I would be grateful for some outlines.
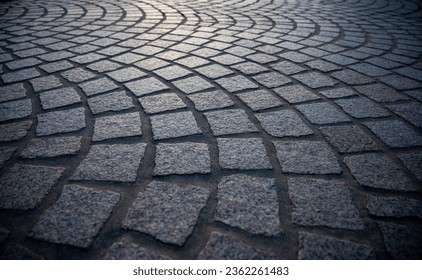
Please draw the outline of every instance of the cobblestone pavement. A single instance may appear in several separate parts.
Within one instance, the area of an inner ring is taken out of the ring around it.
[[[85,259],[298,259],[422,259],[422,133],[422,17],[420,0],[134,0],[21,1],[13,0],[0,3],[0,210],[0,254],[2,258]]]

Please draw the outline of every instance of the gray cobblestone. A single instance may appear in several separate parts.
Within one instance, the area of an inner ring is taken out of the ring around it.
[[[221,78],[215,81],[218,83],[224,88],[231,93],[247,89],[254,89],[258,88],[258,85],[244,77],[244,76],[237,75],[232,77],[226,78]]]
[[[109,91],[113,90],[118,88],[118,86],[109,79],[104,77],[96,80],[85,82],[79,85],[82,90],[84,91],[87,96],[90,96]]]
[[[405,119],[417,127],[420,128],[422,127],[422,105],[418,103],[412,102],[413,103],[388,105],[387,108]]]
[[[338,100],[334,102],[341,107],[344,111],[350,115],[355,118],[373,118],[386,117],[391,114],[386,110],[376,103],[366,98],[360,97],[345,99]]]
[[[2,167],[7,160],[9,160],[16,149],[16,147],[0,147],[0,168]]]
[[[185,103],[174,93],[165,93],[161,94],[148,96],[140,98],[139,100],[146,113],[150,114],[174,110],[187,107]]]
[[[308,73],[298,74],[297,74],[292,77],[298,80],[304,84],[314,89],[324,87],[328,87],[333,86],[337,83],[333,79],[318,72],[306,72]]]
[[[214,109],[218,109],[233,106],[234,102],[223,92],[219,90],[207,92],[189,95],[188,97],[194,104],[196,110],[200,111],[204,111]]]
[[[31,121],[21,121],[23,122],[19,122],[13,123],[0,125],[0,142],[6,142],[10,141],[19,140],[23,138],[27,135],[32,123]]]
[[[407,127],[402,121],[396,120],[387,120],[383,121],[373,121],[363,123],[370,129],[385,143],[389,146],[397,148],[413,146],[418,146],[422,145],[422,138],[416,131],[412,129]]]
[[[54,90],[43,92],[40,93],[40,99],[43,109],[49,109],[61,107],[69,105],[76,104],[81,102],[81,99],[77,92],[72,88],[70,87],[65,87],[67,88],[62,88]]]
[[[332,89],[328,90],[320,91],[320,93],[328,98],[339,98],[352,96],[356,95],[355,91],[352,90],[347,88],[335,88],[337,89]]]
[[[78,153],[80,149],[82,137],[72,136],[68,137],[61,137],[32,139],[31,141],[25,150],[19,155],[24,158],[36,158],[53,157],[65,155],[74,155]]]
[[[16,84],[14,84],[0,87],[0,102],[2,102],[14,100],[26,97],[26,93],[27,91],[21,82]]]
[[[399,155],[400,160],[401,160],[408,169],[421,181],[422,181],[422,152],[414,152],[410,154],[405,154]]]
[[[55,111],[37,115],[38,120],[38,124],[36,129],[36,133],[38,136],[77,131],[80,130],[86,126],[85,113],[85,109],[81,108],[78,108],[61,111]]]
[[[378,102],[392,102],[400,100],[404,100],[408,99],[407,97],[393,89],[384,85],[378,84],[370,84],[372,85],[359,86],[355,87],[356,90],[370,98]]]
[[[384,197],[372,195],[368,195],[367,207],[369,211],[372,215],[383,217],[395,217],[395,218],[412,216],[422,218],[422,202],[414,199],[410,199],[403,197]]]
[[[216,111],[205,113],[206,118],[210,125],[213,133],[216,136],[231,134],[234,134],[250,132],[256,132],[257,129],[248,118],[247,114],[242,110],[235,109],[231,110],[226,110]]]
[[[119,138],[131,136],[138,136],[142,135],[142,125],[139,113],[135,112],[136,113],[131,113],[114,115],[101,117],[95,119],[94,129],[94,133],[92,139],[94,141],[101,141],[107,139]]]
[[[110,92],[112,93],[103,94],[92,97],[88,99],[88,104],[93,114],[97,114],[108,111],[119,111],[135,107],[132,101],[132,99],[123,91]]]
[[[335,126],[321,127],[320,130],[323,135],[331,145],[332,145],[341,153],[348,153],[357,152],[378,150],[379,149],[378,145],[361,130],[358,126],[352,125],[345,126]]]
[[[103,259],[108,260],[170,260],[169,257],[152,252],[148,249],[139,246],[128,238],[122,238],[117,241],[113,243],[107,251]]]
[[[113,79],[118,82],[125,82],[146,76],[146,73],[134,67],[126,67],[128,68],[124,68],[107,73],[107,75],[111,77]]]
[[[61,73],[61,76],[68,80],[68,81],[76,83],[84,82],[85,81],[93,78],[97,76],[93,73],[93,72],[82,69],[84,68],[74,68]]]
[[[259,90],[255,91],[237,94],[238,97],[249,107],[254,111],[271,108],[273,107],[277,107],[282,105],[282,102],[269,92],[265,90]]]
[[[192,113],[190,112],[180,112],[176,113],[156,115],[151,117],[151,125],[154,139],[156,140],[172,138],[191,135],[198,134],[202,133]]]
[[[188,94],[197,92],[208,89],[213,88],[213,85],[211,84],[207,81],[197,76],[193,76],[195,77],[184,78],[184,79],[173,82],[174,85],[179,88],[183,92]]]
[[[287,86],[274,89],[274,93],[275,92],[281,97],[286,100],[290,103],[298,103],[307,101],[320,99],[320,97],[308,90],[304,87],[300,85],[293,85],[291,86]]]
[[[259,121],[266,132],[275,137],[281,137],[292,136],[296,137],[313,134],[312,130],[307,126],[303,122],[297,114],[292,111],[284,110],[280,111],[256,114],[256,117]]]
[[[296,107],[300,112],[304,114],[309,121],[314,124],[328,124],[344,122],[349,122],[350,120],[342,112],[337,109],[332,105],[326,102],[321,103],[314,103],[310,104],[298,105]]]
[[[157,79],[151,77],[151,78],[142,79],[127,83],[125,85],[128,89],[138,97],[147,94],[157,92],[163,90],[168,89],[168,87]]]
[[[228,75],[232,74],[234,72],[224,67],[216,64],[212,64],[212,65],[205,66],[198,68],[197,68],[194,70],[205,76],[212,79],[219,78]]]
[[[414,246],[422,243],[422,229],[419,227],[413,227],[384,222],[377,222],[380,228],[384,237],[385,243],[387,250],[391,255],[395,259],[414,259],[412,260],[420,259],[422,255],[422,250],[420,246]]]
[[[32,78],[37,77],[41,75],[39,71],[34,68],[30,68],[26,69],[13,72],[11,72],[1,75],[2,80],[6,83],[10,83],[27,80]]]
[[[23,99],[23,100],[12,101],[4,103],[0,103],[0,122],[4,121],[24,118],[30,116],[32,112],[32,104],[31,100],[27,99]]]

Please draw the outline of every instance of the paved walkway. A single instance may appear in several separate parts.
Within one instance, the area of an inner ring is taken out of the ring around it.
[[[422,18],[420,1],[394,0],[132,0],[22,1],[13,0],[0,3],[0,202],[0,255],[5,258],[86,259],[144,258],[151,259],[318,259],[322,258],[371,259],[422,259],[422,135]]]

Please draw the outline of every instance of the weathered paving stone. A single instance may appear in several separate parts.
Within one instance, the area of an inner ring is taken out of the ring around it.
[[[142,135],[142,125],[139,113],[135,112],[135,113],[120,114],[108,116],[100,117],[95,119],[94,129],[94,133],[92,139],[94,141],[101,141],[107,139],[119,138],[133,136],[138,136]]]
[[[258,120],[265,131],[272,136],[277,137],[282,137],[291,136],[296,137],[313,134],[313,132],[300,118],[295,112],[288,110],[279,111],[257,114],[255,115]]]
[[[372,195],[368,195],[367,206],[369,213],[375,216],[382,217],[392,217],[396,218],[405,217],[417,217],[422,218],[422,202],[418,200],[401,197],[384,197]]]
[[[407,100],[408,98],[394,89],[390,87],[380,84],[370,84],[372,85],[356,86],[355,88],[357,91],[374,100],[378,102],[392,102],[402,100]]]
[[[274,93],[275,92],[281,97],[286,100],[290,103],[297,103],[307,101],[320,99],[321,98],[304,87],[300,85],[294,85],[290,86],[282,87],[274,89]]]
[[[344,161],[347,165],[356,179],[361,185],[379,189],[403,191],[414,191],[416,188],[400,167],[397,165],[384,154],[365,154],[361,155],[354,155],[345,157]]]
[[[113,90],[118,88],[118,86],[109,79],[105,77],[96,80],[85,82],[81,84],[79,84],[80,88],[84,91],[87,96],[90,96],[109,91]]]
[[[191,74],[191,72],[181,67],[176,65],[172,65],[164,68],[158,69],[160,70],[155,70],[154,73],[162,77],[167,80],[172,80],[186,76],[190,74]]]
[[[7,229],[0,227],[0,244],[6,240],[9,235],[10,232]]]
[[[326,143],[322,141],[305,141],[273,141],[277,151],[277,156],[281,165],[283,172],[287,172],[303,174],[330,174],[334,173],[337,174],[342,172],[335,156]]]
[[[95,62],[91,64],[87,65],[88,68],[94,71],[102,72],[111,71],[115,70],[122,67],[120,64],[107,60],[100,60],[102,61]]]
[[[299,232],[299,251],[298,258],[301,260],[360,260],[375,259],[375,254],[374,249],[369,246],[353,242],[330,237],[322,235],[314,234],[303,232]]]
[[[49,109],[61,107],[73,104],[80,103],[81,99],[79,95],[76,91],[76,90],[70,87],[65,87],[67,88],[62,88],[54,90],[43,92],[40,93],[40,99],[43,109]]]
[[[6,161],[10,159],[10,158],[16,149],[16,147],[0,147],[0,169]]]
[[[333,89],[321,91],[320,92],[320,93],[328,98],[339,98],[352,96],[356,95],[356,92],[351,89],[347,88],[337,88]]]
[[[32,139],[30,143],[24,151],[20,155],[21,157],[26,158],[47,158],[65,155],[74,155],[78,153],[80,149],[81,145],[82,137],[76,136],[71,136],[67,137],[61,137]]]
[[[69,69],[73,67],[74,67],[71,63],[65,60],[61,61],[60,61],[44,64],[40,65],[39,67],[48,73],[52,73],[61,71]]]
[[[197,68],[194,70],[205,76],[211,79],[219,78],[225,76],[229,75],[233,73],[234,72],[225,67],[221,66],[217,64],[212,64],[212,65],[200,67],[201,68]]]
[[[414,153],[407,154],[403,154],[398,156],[400,159],[409,170],[415,175],[418,180],[422,181],[422,152],[412,152]]]
[[[86,70],[85,70],[82,68],[74,68],[72,69],[61,73],[61,76],[67,80],[74,83],[80,83],[93,78],[97,76],[93,72]]]
[[[154,252],[149,249],[141,247],[127,238],[124,237],[113,243],[107,251],[103,259],[108,260],[170,260],[170,258],[168,257]]]
[[[198,126],[192,112],[182,112],[166,114],[155,115],[151,117],[151,124],[154,140],[173,138],[203,133]]]
[[[253,234],[262,234],[268,236],[279,235],[282,231],[279,221],[277,195],[275,189],[275,179],[252,177],[240,174],[228,176],[223,178],[219,184],[217,198],[218,202],[215,216],[215,220],[231,226],[240,228]]]
[[[77,185],[65,185],[59,198],[41,217],[32,229],[31,236],[33,238],[59,244],[66,244],[87,249],[92,242],[111,214],[113,209],[120,199],[120,194],[109,191],[98,191],[91,188],[82,187]]]
[[[206,174],[211,172],[211,163],[208,145],[203,143],[183,142],[185,143],[167,144],[161,143],[156,146],[156,165],[154,171],[154,175],[186,174],[196,174],[194,173]]]
[[[26,69],[17,71],[11,72],[1,75],[2,80],[6,83],[10,83],[27,80],[33,78],[37,77],[41,75],[39,71],[34,68],[30,68]]]
[[[202,78],[198,77],[199,76],[196,76],[192,77],[186,78],[176,81],[172,83],[183,92],[187,94],[193,93],[212,88],[214,87],[212,84]]]
[[[318,72],[311,72],[313,71],[294,75],[293,78],[294,78],[306,85],[314,89],[323,87],[327,87],[334,86],[337,82],[333,80],[333,79]]]
[[[290,178],[288,182],[289,197],[293,205],[292,219],[293,223],[304,226],[326,226],[332,228],[339,228],[353,230],[360,230],[364,229],[364,225],[363,220],[359,213],[359,211],[354,205],[349,187],[343,182],[332,180],[308,179]]]
[[[178,94],[172,93],[165,93],[161,94],[149,96],[140,98],[139,100],[146,113],[150,114],[174,110],[187,107],[183,100],[176,95]]]
[[[132,99],[123,91],[110,92],[112,93],[103,94],[88,98],[88,104],[93,114],[97,114],[108,111],[120,111],[135,107],[134,106]]]
[[[258,250],[253,247],[246,244],[237,238],[230,235],[224,234],[217,232],[212,232],[208,241],[205,247],[199,254],[197,259],[208,260],[264,260],[277,259],[273,256],[265,252]]]
[[[342,70],[332,73],[331,76],[349,85],[355,85],[366,84],[370,83],[374,81],[375,80],[367,76],[361,74],[352,70]]]
[[[413,89],[421,87],[422,83],[413,80],[399,75],[387,75],[389,76],[380,77],[379,80],[384,83],[398,90],[402,90]]]
[[[329,62],[318,59],[317,60],[313,60],[306,63],[306,65],[313,69],[319,70],[323,72],[327,72],[341,69],[341,67],[339,65]]]
[[[255,91],[237,94],[238,97],[247,105],[254,111],[280,106],[282,105],[282,102],[269,92],[265,90],[259,90]]]
[[[377,144],[361,130],[358,126],[352,125],[345,126],[333,126],[321,127],[320,130],[323,135],[327,140],[335,149],[341,153],[348,153],[357,152],[378,150],[379,148]]]
[[[41,61],[35,58],[27,58],[25,59],[17,60],[6,63],[6,65],[10,70],[14,70],[18,69],[23,68],[34,66],[39,64],[42,63]]]
[[[24,100],[11,101],[3,103],[0,103],[0,122],[4,121],[24,118],[30,116],[32,112],[32,103],[30,99],[22,99]]]
[[[234,105],[234,102],[223,92],[219,90],[214,90],[216,91],[212,91],[188,95],[188,97],[194,104],[196,110],[200,111],[204,111],[213,109],[217,109],[229,107]]]
[[[304,114],[307,119],[312,123],[321,125],[322,124],[328,124],[344,122],[350,122],[349,118],[340,111],[330,104],[326,102],[320,102],[322,103],[317,103],[298,105],[296,107],[300,112]]]
[[[63,133],[76,131],[80,130],[86,126],[85,115],[85,109],[81,108],[72,109],[61,111],[54,111],[38,115],[38,124],[36,130],[37,136],[49,135],[59,133]]]
[[[65,170],[65,168],[30,165],[25,165],[17,164],[8,172],[3,174],[0,178],[0,184],[3,188],[0,188],[0,208],[5,209],[28,210],[36,208],[57,182]]]
[[[125,82],[146,76],[146,73],[134,67],[129,67],[120,69],[107,73],[107,75],[111,77],[113,79],[118,82]]]
[[[421,259],[422,255],[422,247],[418,245],[422,244],[422,230],[420,226],[408,226],[385,222],[377,222],[380,228],[383,235],[385,244],[388,252],[394,259],[408,259],[417,260]]]
[[[137,175],[137,171],[144,154],[146,147],[146,143],[138,143],[134,144],[114,144],[108,145],[104,144],[91,146],[87,156],[82,161],[71,178],[74,180],[89,180],[104,181],[127,182],[135,182]]]
[[[218,138],[217,141],[219,152],[219,163],[222,169],[239,169],[243,170],[266,169],[272,169],[269,159],[267,155],[266,150],[261,139],[259,138],[247,138],[243,139],[237,138]]]
[[[265,67],[253,62],[246,62],[242,63],[230,66],[231,67],[247,75],[253,74],[257,74],[259,73],[268,71],[268,68]]]
[[[371,118],[385,117],[391,114],[386,110],[376,103],[366,98],[360,97],[355,97],[357,98],[341,99],[334,102],[341,107],[344,111],[353,117],[358,118]]]
[[[248,118],[246,114],[243,110],[235,109],[230,110],[225,110],[209,112],[205,113],[206,118],[210,125],[214,136],[218,136],[222,135],[243,133],[250,132],[257,132],[257,129]]]
[[[305,68],[297,64],[286,61],[283,61],[269,65],[277,71],[281,72],[282,74],[289,75],[296,74],[305,70]]]
[[[6,142],[10,141],[19,140],[23,138],[28,134],[28,130],[29,130],[32,124],[32,121],[21,121],[23,122],[19,122],[13,123],[0,125],[0,142]]]
[[[191,56],[189,57],[177,60],[176,62],[190,68],[194,68],[210,63],[208,60],[198,57],[194,56]]]
[[[244,76],[236,75],[236,76],[225,78],[221,78],[215,81],[228,91],[232,93],[248,89],[255,89],[259,86],[245,77]]]
[[[168,89],[168,87],[157,79],[150,77],[152,78],[147,78],[126,83],[125,82],[125,86],[133,93],[138,97],[143,95],[160,91],[167,89]]]
[[[123,228],[128,229],[135,230],[149,234],[164,242],[179,245],[183,245],[187,238],[192,232],[195,227],[201,211],[204,207],[210,195],[208,190],[195,186],[186,186],[180,187],[176,185],[158,181],[152,181],[145,191],[140,193],[133,204],[130,208],[123,223]]]
[[[397,120],[387,120],[383,121],[377,121],[365,122],[364,124],[385,143],[389,146],[395,148],[400,148],[407,147],[418,146],[422,145],[422,137],[414,130],[406,126],[404,122]]]
[[[0,102],[1,102],[9,101],[19,99],[26,97],[26,90],[23,84],[21,83],[16,83],[18,84],[14,84],[0,87]]]
[[[405,119],[414,125],[419,128],[422,128],[422,106],[420,103],[412,102],[413,103],[399,104],[387,105],[387,108]]]
[[[275,72],[272,72],[268,73],[264,73],[253,77],[254,80],[260,84],[265,86],[269,88],[273,88],[281,86],[287,84],[291,82],[291,79],[290,79],[283,75],[279,74]]]
[[[165,66],[169,64],[169,63],[163,60],[153,57],[152,57],[135,63],[134,65],[142,69],[148,70],[151,71]]]

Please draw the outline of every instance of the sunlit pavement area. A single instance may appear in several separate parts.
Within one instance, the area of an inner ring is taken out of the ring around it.
[[[23,1],[13,0],[0,2],[0,256],[7,259],[422,259],[422,133],[422,13],[420,0],[219,0]]]

